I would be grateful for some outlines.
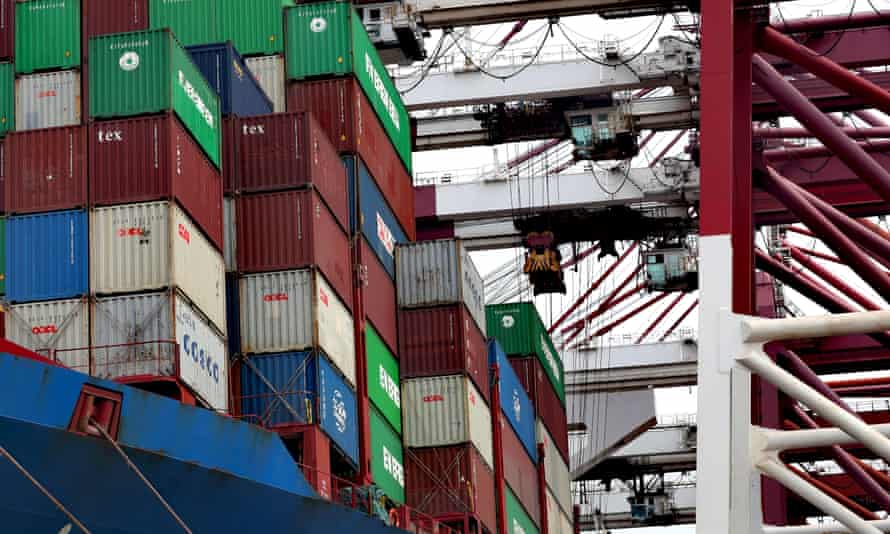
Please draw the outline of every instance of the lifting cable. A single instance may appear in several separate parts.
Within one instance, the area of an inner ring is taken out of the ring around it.
[[[184,531],[189,534],[193,534],[191,530],[158,491],[129,457],[126,453],[112,437],[107,432],[107,431],[92,418],[89,419],[90,424],[94,428],[110,443],[123,459],[128,466],[132,469]]]
[[[67,516],[70,521],[86,534],[91,534],[91,531],[88,529],[56,498],[22,465],[14,458],[12,454],[7,451],[4,447],[0,446],[0,455],[5,457],[42,493],[61,511]]]

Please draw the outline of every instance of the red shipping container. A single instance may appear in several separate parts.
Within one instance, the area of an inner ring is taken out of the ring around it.
[[[532,462],[527,452],[509,422],[499,409],[498,411],[502,440],[504,473],[506,481],[530,517],[536,524],[540,526],[540,505],[538,487],[538,473],[536,465]]]
[[[83,0],[82,10],[83,14],[82,27],[85,41],[94,36],[108,34],[130,32],[148,29],[148,0]],[[85,54],[87,49],[83,49]]]
[[[232,140],[236,137],[237,116],[232,115],[230,116],[222,117],[221,123],[222,123],[221,133],[222,139],[222,175],[224,192],[230,195],[236,193],[235,172],[235,157],[233,149],[234,143]]]
[[[15,0],[0,0],[0,59],[8,59],[14,56],[15,41],[14,36]]]
[[[111,121],[94,122],[90,127],[90,202],[94,205],[109,205],[175,199],[199,226],[218,249],[222,251],[223,235],[223,198],[221,176],[173,113],[153,116]]]
[[[4,139],[0,138],[0,213],[6,213],[5,194],[6,173],[5,166],[5,143]]]
[[[5,202],[7,213],[28,213],[70,209],[87,206],[87,149],[86,128],[81,126],[72,126],[10,133],[6,136],[4,156],[5,172]]]
[[[367,282],[364,288],[364,306],[365,314],[375,329],[394,355],[398,358],[397,302],[396,291],[393,281],[388,275],[384,268],[363,237],[361,243],[362,264],[367,268]]]
[[[310,114],[304,111],[234,119],[228,134],[224,136],[224,150],[230,152],[229,160],[233,162],[233,177],[228,179],[234,183],[234,188],[241,192],[253,192],[283,190],[310,185],[315,187],[344,229],[348,228],[349,209],[346,171],[338,153],[328,138],[327,134]]]
[[[538,359],[533,356],[531,357],[509,358],[511,364],[533,403],[536,415],[543,421],[544,425],[552,436],[556,447],[567,464],[569,460],[568,434],[566,412],[559,399]]]
[[[456,446],[404,450],[405,484],[407,505],[430,516],[471,513],[475,514],[486,529],[496,533],[496,504],[494,474],[486,464],[478,451],[470,443]]]
[[[349,242],[347,236],[314,189],[271,193],[260,193],[236,197],[237,245],[237,264],[240,271],[248,273],[278,271],[318,266],[348,308],[352,310],[353,298],[352,277]]]
[[[410,240],[415,240],[414,194],[412,180],[375,114],[367,98],[354,78],[346,77],[329,80],[291,83],[287,91],[287,106],[289,111],[308,111],[313,113],[340,153],[357,154],[361,157]]]
[[[465,373],[471,378],[486,401],[490,403],[490,383],[488,373],[488,358],[485,338],[462,303],[453,305],[415,309],[404,309],[399,312],[399,337],[400,371],[403,379],[407,378]]]

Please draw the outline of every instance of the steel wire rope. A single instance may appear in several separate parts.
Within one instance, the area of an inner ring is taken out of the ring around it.
[[[615,41],[622,42],[631,41],[648,32],[652,26],[656,25],[658,20],[657,16],[653,16],[651,21],[648,22],[645,26],[635,33],[625,36],[616,37]],[[589,40],[588,36],[587,36],[571,27],[564,19],[562,23],[569,32],[584,40]],[[603,42],[608,41],[605,39],[592,39],[591,42]]]
[[[440,37],[432,56],[422,65],[419,71],[420,75],[416,81],[412,83],[409,87],[403,90],[399,90],[400,95],[404,95],[416,89],[420,84],[424,82],[430,71],[433,65],[440,58],[443,53],[442,46],[445,40],[445,33],[443,32]]]
[[[545,24],[521,37],[510,40],[510,44],[518,44],[526,41],[538,35],[541,31],[546,29],[547,25]],[[498,48],[499,43],[494,44],[485,42],[478,41],[472,38],[468,38],[467,36],[463,36],[462,39],[476,45],[492,48]]]
[[[651,45],[655,41],[667,15],[661,15],[658,25],[644,46],[629,58],[622,59],[615,63],[610,63],[587,55],[568,35],[564,29],[562,22],[557,22],[556,25],[566,40],[576,51],[580,55],[589,61],[599,65],[613,68],[622,65],[636,73],[629,64],[641,56]]]
[[[824,57],[831,53],[839,44],[845,35],[847,30],[845,27],[840,32],[832,45],[826,50],[822,52],[815,52],[810,56],[815,57]],[[847,24],[851,20],[855,11],[857,3],[857,0],[851,0],[851,6],[847,15]],[[787,21],[784,16],[779,5],[776,2],[775,7],[779,15],[779,17],[784,27],[787,27]],[[798,41],[792,33],[789,37],[799,44],[805,46],[807,41],[809,40],[809,33],[804,41]]]
[[[551,32],[548,31],[540,43],[535,52],[528,62],[509,74],[505,75],[496,74],[481,66],[466,51],[460,44],[459,40],[452,35],[452,39],[457,48],[469,63],[476,69],[483,74],[490,77],[501,80],[508,80],[520,74],[529,68],[538,58],[544,46],[551,36]],[[549,25],[552,27],[552,23]]]
[[[86,534],[91,534],[91,531],[71,512],[44,486],[10,453],[2,446],[0,446],[0,456],[4,456],[19,472],[47,498],[75,525]]]

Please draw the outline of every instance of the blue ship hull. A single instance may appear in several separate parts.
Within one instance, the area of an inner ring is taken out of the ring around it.
[[[85,375],[45,363],[0,353],[0,444],[94,534],[183,532],[179,525],[109,443],[102,438],[75,434],[67,430],[76,402],[85,383],[123,394],[118,443],[194,533],[321,533],[404,534],[377,519],[319,498],[308,484],[277,435],[248,424],[115,383],[93,379]],[[0,533],[60,533],[71,521],[8,460],[0,455]]]

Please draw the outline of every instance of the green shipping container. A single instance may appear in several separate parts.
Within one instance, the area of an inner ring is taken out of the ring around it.
[[[380,337],[370,324],[366,322],[366,348],[368,371],[368,390],[369,398],[396,432],[400,436],[402,432],[399,364]]]
[[[287,77],[293,80],[353,74],[357,79],[409,173],[412,168],[412,142],[410,120],[400,95],[366,32],[361,19],[348,3],[339,1],[300,5],[286,9],[287,47],[286,53]]]
[[[376,409],[372,407],[369,413],[371,445],[372,452],[371,469],[375,484],[379,486],[390,499],[399,504],[405,503],[404,467],[402,442],[399,436],[389,425]]]
[[[11,63],[0,63],[0,138],[9,132],[14,131],[15,105],[15,97],[14,93],[15,83],[15,66]]]
[[[565,405],[564,370],[562,360],[535,306],[530,302],[490,305],[486,307],[486,329],[489,336],[498,340],[507,355],[535,355],[543,367],[561,402]]]
[[[284,8],[296,5],[296,0],[219,0],[218,15],[221,36],[220,41],[232,41],[236,49],[242,56],[283,54],[284,50]]]
[[[18,73],[29,73],[41,70],[60,70],[74,68],[80,65],[81,57],[81,9],[80,0],[31,0],[23,2],[19,0],[15,5],[15,65]]]
[[[215,165],[220,166],[220,115],[218,97],[192,62],[187,53],[167,29],[100,36],[90,40],[90,113],[92,118],[105,118],[131,116],[173,110]]]
[[[528,515],[511,489],[505,485],[505,500],[507,531],[508,534],[538,534],[539,530]]]
[[[219,30],[218,15],[218,0],[150,0],[149,7],[149,28],[154,29],[170,28],[176,37],[183,46],[189,46],[214,43],[224,41],[221,37]],[[243,3],[251,3],[257,0],[247,0]]]

